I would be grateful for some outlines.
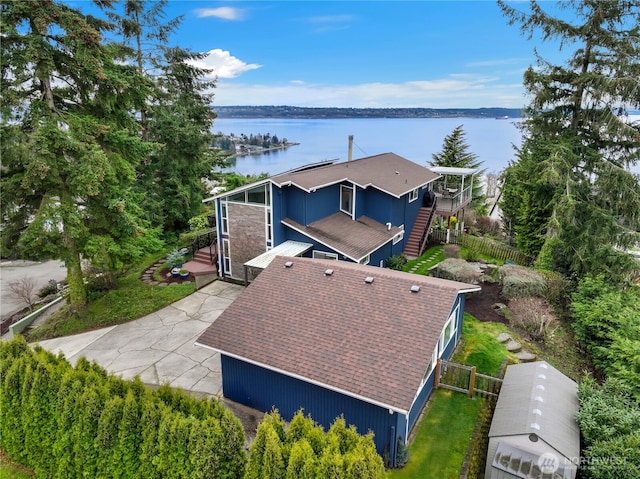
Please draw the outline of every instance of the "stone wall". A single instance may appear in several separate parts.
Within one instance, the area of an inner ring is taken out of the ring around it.
[[[244,279],[244,263],[266,251],[265,218],[265,207],[256,205],[233,203],[228,203],[228,223],[231,265],[232,277],[239,279]]]

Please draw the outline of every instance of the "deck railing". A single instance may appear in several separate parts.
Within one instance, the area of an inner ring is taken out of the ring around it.
[[[191,247],[193,256],[196,252],[203,248],[209,247],[209,256],[212,265],[214,263],[216,254],[215,248],[217,241],[217,235],[215,231],[210,231],[210,232],[197,236],[193,242]]]
[[[452,187],[444,187],[435,189],[438,199],[438,211],[448,211],[453,212],[471,202],[472,196],[472,186],[469,186],[460,192],[458,188]]]

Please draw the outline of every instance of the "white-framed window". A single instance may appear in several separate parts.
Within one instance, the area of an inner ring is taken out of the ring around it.
[[[227,277],[231,275],[231,269],[230,248],[229,239],[222,239],[223,252],[224,273]]]
[[[272,238],[272,220],[271,209],[266,207],[265,212],[265,224],[266,232],[265,230],[266,235],[265,236],[268,244],[271,242]]]
[[[412,202],[418,199],[419,192],[419,188],[416,188],[409,193],[409,202]]]
[[[353,213],[353,202],[354,204],[353,198],[354,192],[353,188],[345,185],[341,185],[340,190],[340,210],[350,215],[354,214]]]
[[[424,385],[428,378],[431,373],[435,367],[437,362],[438,356],[438,346],[437,343],[432,353],[431,359],[423,378],[422,381],[421,385]]]
[[[400,232],[396,234],[393,238],[392,244],[394,245],[403,240],[404,236],[404,224],[400,226],[401,230]]]
[[[451,314],[448,320],[443,329],[439,339],[439,355],[441,356],[444,350],[449,343],[451,339],[455,336],[457,329],[457,322],[458,308],[457,306]]]
[[[221,202],[222,223],[222,233],[224,234],[228,234],[228,220],[227,203],[225,202]]]
[[[314,250],[312,252],[312,257],[316,259],[321,259],[338,260],[338,254],[329,252],[326,252]]]
[[[270,206],[270,184],[262,184],[250,189],[230,194],[226,198],[227,201],[242,203],[245,203]]]
[[[360,264],[366,265],[370,263],[370,255],[367,255],[359,261],[359,265]]]

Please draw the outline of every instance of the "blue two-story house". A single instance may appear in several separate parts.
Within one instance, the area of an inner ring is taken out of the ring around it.
[[[430,185],[441,176],[427,168],[392,153],[385,153],[351,161],[311,165],[265,179],[212,198],[216,203],[217,226],[218,270],[220,276],[249,280],[276,255],[297,256],[341,260],[384,267],[387,258],[404,252],[411,232],[420,214],[423,218],[414,237],[425,239],[434,211],[434,194]]]

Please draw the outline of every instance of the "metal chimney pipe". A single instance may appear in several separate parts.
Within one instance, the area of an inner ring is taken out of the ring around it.
[[[348,157],[347,161],[351,161],[352,159],[353,140],[354,136],[353,135],[349,135],[348,140],[349,141],[348,146]]]

